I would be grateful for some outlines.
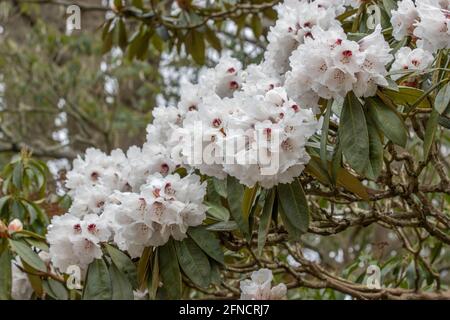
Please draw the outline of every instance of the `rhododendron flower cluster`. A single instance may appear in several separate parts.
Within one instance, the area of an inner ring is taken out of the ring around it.
[[[398,2],[398,9],[392,11],[392,16],[391,21],[393,28],[393,35],[397,40],[401,40],[406,36],[411,36],[417,38],[417,45],[422,48],[431,52],[435,52],[439,49],[450,48],[450,0],[417,0],[414,2],[411,0],[403,0]]]
[[[391,49],[381,33],[381,28],[379,25],[374,32],[357,42],[349,40],[341,27],[326,31],[316,27],[311,31],[311,36],[305,39],[305,43],[301,45],[295,50],[290,58],[291,71],[286,74],[286,86],[288,91],[292,96],[300,98],[305,94],[315,94],[319,97],[326,99],[344,97],[348,92],[353,90],[358,97],[368,97],[374,95],[378,86],[387,86],[388,82],[385,77],[387,73],[386,66],[394,57],[389,53]]]
[[[206,207],[201,203],[206,192],[206,183],[200,184],[199,176],[192,175],[181,178],[178,174],[163,176],[158,173],[148,177],[147,181],[141,188],[141,193],[117,192],[111,196],[104,213],[108,218],[115,231],[114,240],[120,249],[128,251],[132,257],[139,257],[145,247],[163,245],[168,241],[170,236],[177,240],[185,239],[188,227],[200,225],[205,218]]]
[[[273,288],[271,284],[273,279],[273,275],[271,270],[267,269],[260,269],[260,270],[253,272],[251,276],[251,280],[245,280],[241,281],[240,285],[241,293],[241,300],[280,300],[286,298],[287,288],[285,284],[281,283],[274,287]]]
[[[58,268],[61,272],[65,272],[70,265],[78,265],[81,269],[85,269],[94,259],[102,258],[102,252],[100,244],[109,240],[111,232],[106,222],[98,216],[94,214],[90,214],[80,218],[69,213],[62,216],[57,216],[53,218],[47,236],[47,240],[50,245],[49,251],[52,261],[54,267]]]
[[[399,70],[408,71],[422,71],[429,67],[432,63],[434,59],[433,55],[431,53],[420,48],[412,49],[408,47],[401,47],[395,55],[395,60],[391,67],[391,71],[401,71]],[[401,73],[396,75],[392,75],[392,78],[397,79],[401,77]]]

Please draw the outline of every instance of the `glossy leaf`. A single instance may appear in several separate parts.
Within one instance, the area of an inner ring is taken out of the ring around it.
[[[112,300],[112,286],[110,276],[107,265],[103,259],[95,259],[88,267],[87,275],[83,292],[83,300]]]
[[[105,246],[108,253],[112,261],[119,271],[125,275],[134,288],[137,288],[137,270],[135,265],[132,261],[126,254],[114,247],[110,245],[106,244]]]
[[[233,218],[235,220],[244,236],[249,240],[250,236],[248,222],[248,216],[244,217],[243,208],[243,204],[244,186],[240,184],[236,178],[229,176],[227,179],[227,184],[228,202],[230,211]]]
[[[158,251],[159,255],[159,266],[161,279],[163,286],[161,289],[164,294],[164,297],[170,299],[180,299],[182,292],[182,280],[177,257],[173,242],[173,240],[169,240],[164,246],[159,247]]]
[[[111,264],[109,268],[109,272],[111,280],[112,288],[112,300],[134,300],[133,288],[127,276],[118,269],[115,264]]]
[[[369,163],[365,175],[370,179],[374,180],[378,177],[381,172],[383,165],[383,145],[379,134],[377,128],[373,122],[369,117],[367,122],[369,137],[369,144],[370,148]]]
[[[304,233],[308,232],[310,218],[308,204],[302,187],[297,178],[296,180],[290,184],[279,184],[277,188],[279,200],[281,206],[286,217],[289,221],[292,226],[297,229]]]
[[[176,250],[179,263],[184,273],[198,286],[206,288],[210,283],[210,278],[211,268],[207,257],[194,241],[189,238],[182,241],[178,241],[174,242]]]
[[[188,234],[194,241],[206,254],[219,263],[224,264],[224,258],[222,250],[219,241],[216,237],[214,233],[207,231],[204,227],[200,226],[199,227],[189,228],[188,230]]]
[[[428,158],[436,133],[439,121],[439,113],[434,109],[433,109],[427,122],[426,127],[424,140],[423,153],[423,158],[425,162]]]
[[[39,257],[30,247],[29,245],[22,241],[15,240],[9,239],[9,243],[13,251],[14,251],[31,267],[36,270],[39,271],[46,273],[47,272],[47,268],[45,264]]]
[[[267,193],[263,208],[259,222],[258,237],[258,254],[261,255],[266,241],[267,235],[269,231],[272,215],[273,208],[276,195],[275,189],[270,189]]]
[[[42,282],[43,288],[46,294],[56,300],[67,300],[69,299],[69,295],[67,290],[65,286],[60,282],[53,279],[49,279]]]
[[[368,166],[369,152],[369,139],[366,121],[362,106],[357,97],[353,93],[349,93],[345,99],[344,105],[342,110],[339,129],[339,137],[342,148],[343,155],[352,168],[359,173],[363,173]]]
[[[229,212],[226,208],[221,205],[214,203],[205,201],[204,204],[208,207],[207,212],[213,217],[221,221],[228,221],[230,217],[230,213]]]
[[[375,123],[378,128],[386,135],[386,137],[396,144],[400,146],[405,147],[407,142],[407,130],[403,120],[397,112],[386,105],[378,98],[367,98],[368,105],[367,106],[367,110],[370,116]]]
[[[436,96],[435,101],[435,105],[434,103],[435,108],[439,114],[443,114],[447,109],[450,105],[450,83],[447,83],[446,85],[441,88]]]

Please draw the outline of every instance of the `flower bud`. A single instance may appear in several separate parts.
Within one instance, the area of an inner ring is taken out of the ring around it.
[[[15,219],[11,221],[8,226],[8,232],[11,234],[15,232],[18,232],[23,230],[23,226],[22,222],[18,219]]]
[[[0,238],[2,238],[6,236],[7,234],[8,229],[6,225],[5,225],[3,221],[0,220]]]

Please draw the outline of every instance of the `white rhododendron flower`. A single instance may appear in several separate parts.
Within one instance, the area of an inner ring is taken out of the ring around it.
[[[419,47],[421,47],[432,52],[434,52],[440,49],[450,48],[450,0],[422,0],[417,2],[417,8],[419,15],[419,20],[414,31],[414,35],[419,39],[417,43]]]
[[[240,285],[241,293],[241,300],[280,300],[286,298],[287,290],[286,285],[281,283],[274,287],[272,287],[272,283],[273,277],[272,271],[268,269],[260,269],[260,270],[253,272],[251,276],[251,280],[245,280],[241,281]]]
[[[394,71],[404,70],[405,71],[411,70],[412,71],[418,70],[419,71],[424,70],[429,67],[432,63],[434,59],[433,55],[431,53],[420,48],[412,49],[408,47],[401,47],[395,55],[395,60],[391,68],[391,72]],[[401,78],[401,74],[391,76],[395,79]]]
[[[33,293],[33,289],[30,282],[27,274],[19,268],[23,268],[22,262],[18,256],[13,260],[11,262],[12,280],[11,295],[12,299],[17,300],[29,300]]]
[[[206,206],[201,203],[206,193],[206,183],[201,183],[198,175],[189,175],[181,179],[178,174],[164,176],[158,173],[148,177],[147,181],[141,188],[141,193],[117,192],[112,195],[104,213],[105,218],[114,231],[114,240],[121,250],[127,250],[133,258],[139,256],[144,248],[150,246],[160,246],[165,244],[171,236],[178,241],[185,238],[188,227],[200,225],[206,217]]]
[[[47,240],[50,245],[49,252],[53,266],[57,268],[63,273],[71,265],[76,265],[85,270],[89,264],[94,260],[102,257],[102,252],[100,244],[109,240],[111,236],[111,232],[106,222],[100,217],[94,214],[87,215],[82,218],[80,218],[68,213],[62,216],[55,216],[52,220],[48,228]]]
[[[450,48],[450,0],[417,0],[414,2],[411,0],[403,0],[398,2],[398,9],[392,11],[391,21],[393,28],[393,35],[397,40],[401,40],[406,36],[412,36],[417,38],[417,46],[434,53],[439,49]]]
[[[398,2],[398,8],[392,11],[391,23],[393,27],[393,35],[396,40],[402,40],[404,37],[413,35],[414,30],[415,26],[414,26],[418,19],[419,15],[415,5],[412,0],[403,0]]]
[[[276,7],[279,16],[275,26],[271,27],[268,37],[269,43],[265,55],[266,62],[263,64],[275,73],[280,74],[285,73],[289,68],[289,57],[293,51],[298,47],[298,45],[304,43],[304,39],[310,36],[314,26],[318,26],[324,30],[341,25],[335,18],[343,10],[342,1],[314,1],[314,2],[294,0],[287,0]]]
[[[381,33],[381,28],[379,25],[374,32],[357,42],[349,40],[341,28],[325,31],[319,28],[313,28],[311,37],[305,40],[292,55],[290,59],[292,70],[286,74],[286,86],[289,94],[295,98],[311,92],[325,99],[344,97],[348,92],[353,90],[357,96],[362,97],[374,96],[378,85],[385,87],[388,83],[385,77],[387,73],[386,66],[393,58],[389,53],[390,48]]]

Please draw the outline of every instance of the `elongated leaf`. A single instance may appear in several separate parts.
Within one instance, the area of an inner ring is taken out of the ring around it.
[[[357,195],[362,199],[366,201],[369,201],[369,195],[365,186],[354,176],[344,168],[340,168],[338,171],[337,176],[337,185],[342,187],[351,192]]]
[[[324,116],[322,128],[321,132],[320,153],[320,157],[322,162],[322,166],[326,168],[327,166],[328,159],[327,158],[327,145],[329,126],[331,113],[332,105],[332,100],[330,100],[327,105],[326,110],[326,112]]]
[[[175,242],[175,246],[179,263],[184,273],[197,285],[201,287],[205,288],[209,286],[211,280],[210,278],[211,268],[207,257],[200,248],[196,245],[194,241],[188,238],[180,242],[179,241]]]
[[[38,271],[44,272],[45,273],[47,272],[47,268],[45,264],[39,257],[29,246],[29,245],[22,241],[15,240],[9,239],[9,243],[13,251],[15,251],[29,266]]]
[[[230,217],[230,214],[228,210],[224,207],[222,205],[210,202],[204,202],[204,204],[209,207],[208,208],[207,212],[213,217],[219,220],[220,221],[228,221]]]
[[[28,264],[21,258],[21,263],[33,290],[37,297],[43,297],[44,295],[44,291],[43,282],[40,276],[33,274],[37,271]]]
[[[258,254],[261,255],[266,241],[267,235],[269,231],[272,214],[276,193],[274,189],[270,189],[267,193],[259,223],[258,238]]]
[[[370,149],[369,164],[366,171],[366,175],[369,179],[376,180],[380,173],[382,169],[383,163],[383,147],[380,136],[378,132],[377,128],[371,119],[372,118],[368,118],[367,123],[369,135],[369,141]]]
[[[22,162],[18,162],[14,167],[12,179],[13,185],[18,189],[22,189],[23,173],[23,166]]]
[[[427,122],[424,140],[423,152],[424,156],[424,160],[425,162],[428,158],[433,142],[434,141],[437,129],[439,120],[439,113],[434,109],[433,109]]]
[[[325,185],[332,185],[332,181],[331,181],[327,172],[325,168],[323,168],[320,159],[316,157],[312,156],[310,161],[307,165],[305,169],[305,171],[313,176]]]
[[[111,264],[109,268],[109,272],[111,280],[112,288],[112,300],[134,300],[133,288],[127,276],[118,269],[115,264]]]
[[[161,279],[163,283],[161,290],[166,298],[171,299],[180,299],[182,292],[182,279],[177,257],[175,249],[173,244],[173,240],[169,240],[167,244],[159,248],[159,266]]]
[[[238,224],[239,228],[244,236],[249,240],[250,238],[249,228],[248,224],[248,220],[245,220],[243,212],[243,202],[244,188],[239,182],[236,178],[229,176],[227,179],[227,184],[228,202],[231,214],[233,218],[236,222]]]
[[[369,201],[369,196],[366,189],[362,183],[354,176],[344,168],[340,167],[336,164],[329,162],[328,165],[331,170],[335,170],[336,174],[336,184],[341,187],[357,195],[362,199]],[[331,185],[330,181],[324,173],[323,169],[318,170],[317,168],[321,167],[321,160],[316,156],[311,156],[311,160],[306,167],[305,171],[317,178],[320,182],[326,185]],[[332,165],[336,165],[335,169]]]
[[[237,223],[234,221],[224,221],[209,225],[206,228],[206,230],[213,231],[232,231],[237,230],[239,229]]]
[[[151,273],[151,277],[149,277],[148,290],[150,299],[153,300],[156,298],[157,292],[159,285],[160,281],[159,262],[159,256],[157,252],[156,252],[154,256]]]
[[[119,19],[118,21],[117,33],[117,42],[122,51],[126,51],[125,50],[128,44],[128,40],[127,31],[123,19]]]
[[[10,195],[7,195],[0,198],[0,217],[2,217],[2,214],[3,210],[6,206],[11,197]]]
[[[213,178],[212,181],[214,187],[216,191],[221,197],[226,198],[227,196],[227,182],[224,178],[224,180],[220,180],[216,178]]]
[[[83,293],[83,300],[112,300],[112,286],[110,276],[108,271],[108,267],[103,259],[95,259],[89,266],[86,280]]]
[[[284,226],[288,233],[289,237],[290,238],[294,240],[300,240],[302,235],[305,233],[303,232],[294,226],[290,221],[283,209],[281,205],[278,211]]]
[[[277,188],[279,200],[284,213],[287,218],[292,226],[297,229],[304,233],[308,232],[309,224],[309,210],[307,201],[302,187],[297,179],[290,184],[280,184]]]
[[[68,292],[66,288],[62,283],[57,281],[53,279],[49,279],[42,282],[43,288],[46,294],[56,300],[68,300],[69,297]]]
[[[199,32],[194,29],[193,29],[189,31],[185,41],[185,44],[187,51],[192,57],[197,64],[202,65],[205,63],[205,45],[204,36]]]
[[[119,250],[114,247],[110,245],[106,245],[107,252],[108,252],[111,259],[119,271],[125,275],[134,288],[137,288],[137,270],[135,265],[128,256]]]
[[[153,251],[152,247],[146,247],[143,252],[139,261],[137,269],[137,273],[139,289],[144,290],[144,289],[147,284],[148,275],[148,271],[150,268],[150,264],[152,260],[153,252]]]
[[[378,128],[386,135],[386,137],[396,144],[400,146],[405,147],[407,142],[407,130],[403,120],[396,111],[392,109],[386,105],[378,98],[367,98],[368,106],[367,110],[371,118],[375,123]]]
[[[214,31],[207,27],[206,26],[205,33],[206,39],[211,46],[217,51],[220,52],[222,51],[222,47],[220,39],[219,39]]]
[[[0,300],[9,300],[11,297],[12,277],[11,262],[12,258],[11,254],[9,250],[4,250],[0,256]]]
[[[213,259],[222,264],[224,264],[224,259],[223,252],[221,248],[219,240],[216,237],[214,233],[208,231],[200,226],[201,227],[189,228],[187,233],[202,250],[209,256]]]
[[[391,98],[394,103],[399,105],[408,106],[414,105],[424,95],[424,91],[416,88],[411,87],[399,86],[397,91],[392,90],[384,88],[382,90],[383,94]],[[432,106],[428,98],[428,97],[420,102],[417,107],[422,108],[431,108]]]
[[[369,140],[365,117],[361,103],[359,101],[353,93],[349,93],[346,97],[341,115],[339,130],[339,137],[342,148],[343,155],[352,168],[359,173],[363,173],[368,166],[369,152]]]
[[[248,227],[249,225],[249,221],[253,206],[253,204],[255,200],[258,189],[258,188],[259,187],[255,186],[254,187],[245,189],[242,202],[242,206],[243,218],[244,222]]]
[[[450,106],[450,83],[448,83],[442,88],[441,88],[437,95],[435,99],[435,103],[434,105],[439,114],[443,114],[446,109]]]

